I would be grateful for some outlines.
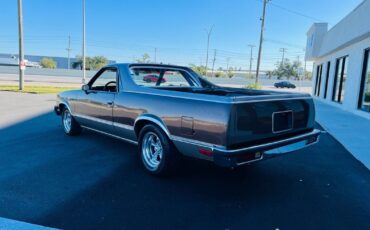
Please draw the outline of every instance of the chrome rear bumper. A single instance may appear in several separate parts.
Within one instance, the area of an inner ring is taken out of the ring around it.
[[[311,132],[288,138],[263,144],[237,149],[227,149],[216,147],[213,150],[213,159],[216,164],[221,166],[228,167],[233,167],[241,165],[250,163],[261,160],[265,158],[269,158],[288,153],[293,152],[317,143],[319,140],[320,130],[315,129]]]

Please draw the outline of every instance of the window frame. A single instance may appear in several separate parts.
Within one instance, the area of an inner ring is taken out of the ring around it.
[[[348,61],[348,55],[346,55],[336,59],[336,67],[334,79],[333,90],[332,101],[338,103],[342,104],[344,100],[341,100],[342,93],[343,89],[344,71],[346,68]],[[341,60],[342,62],[340,73],[340,76],[338,76],[339,72],[339,64]],[[336,93],[338,80],[340,80],[338,88],[338,95],[336,98]]]
[[[326,77],[325,82],[324,93],[324,97],[322,98],[326,99],[327,98],[328,86],[330,75],[331,65],[331,61],[329,61],[327,62]]]
[[[370,48],[368,48],[364,50],[364,56],[363,60],[362,73],[360,86],[359,95],[358,105],[358,109],[365,112],[370,112],[370,107],[369,110],[366,110],[362,108],[364,100],[365,94],[364,96],[365,90],[366,78],[368,70],[370,73],[370,70],[368,69],[367,68],[369,64],[370,60]]]
[[[317,65],[316,73],[316,77],[315,90],[314,92],[315,96],[319,97],[320,96],[320,92],[322,77],[323,64],[319,64],[321,65]]]
[[[119,81],[119,71],[117,67],[102,67],[104,68],[100,69],[88,83],[87,85],[89,85],[90,89],[89,91],[92,92],[97,92],[114,93],[118,93],[120,92]],[[115,92],[107,91],[98,90],[92,89],[92,86],[94,83],[106,70],[114,70],[116,73],[116,90]]]
[[[129,68],[130,72],[136,69],[155,69],[160,71],[160,75],[158,81],[156,82],[158,82],[162,79],[165,72],[168,71],[175,71],[180,72],[184,79],[188,82],[189,86],[183,87],[186,88],[202,87],[202,83],[194,79],[193,75],[189,73],[190,72],[184,69],[172,67],[168,67],[150,66],[143,66],[137,65],[139,66],[132,66]],[[150,88],[159,88],[157,89],[164,88],[168,88],[172,86],[156,86],[158,85],[150,86],[145,86],[137,84],[134,79],[130,76],[132,81],[136,86]],[[176,88],[176,85],[172,87]]]

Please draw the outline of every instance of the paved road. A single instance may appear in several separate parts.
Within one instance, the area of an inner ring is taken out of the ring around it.
[[[64,86],[75,87],[79,88],[81,85],[81,77],[77,76],[68,76],[66,71],[67,76],[39,75],[35,75],[29,74],[25,76],[25,81],[26,85],[33,85],[60,86],[58,87]],[[287,91],[294,92],[311,93],[312,89],[311,85],[311,81],[307,81],[307,80],[299,82],[300,81],[290,80],[298,87],[295,89],[278,89],[274,87],[274,83],[278,82],[280,80],[272,79],[266,79],[266,77],[262,77],[259,81],[267,91],[268,90]],[[227,78],[207,78],[212,82],[218,85],[230,87],[238,87],[236,88],[244,87],[249,84],[254,83],[255,79],[248,79],[238,76],[236,76],[231,79]],[[18,85],[18,75],[11,73],[0,73],[0,85]],[[88,75],[92,76],[91,71]]]
[[[186,160],[175,177],[163,179],[149,176],[141,168],[136,155],[136,147],[110,138],[85,131],[80,137],[67,137],[62,132],[59,118],[45,109],[52,105],[52,97],[31,97],[27,94],[0,93],[0,120],[4,125],[9,117],[5,115],[11,98],[27,101],[28,108],[11,109],[12,114],[24,113],[17,123],[5,124],[0,132],[0,216],[46,226],[67,229],[276,229],[370,229],[370,172],[357,161],[335,140],[327,134],[323,135],[319,144],[311,148],[278,158],[262,162],[233,171],[215,167],[205,162]],[[30,112],[31,106],[35,112]]]

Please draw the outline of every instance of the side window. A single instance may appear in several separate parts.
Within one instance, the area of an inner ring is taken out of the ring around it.
[[[164,87],[190,87],[190,85],[189,83],[184,76],[180,71],[165,71],[161,82],[159,86]]]
[[[91,87],[92,90],[101,91],[112,92],[116,92],[117,90],[117,70],[115,69],[106,69],[92,82]]]
[[[160,76],[160,70],[156,69],[148,69],[140,68],[138,69],[131,69],[131,76],[133,80],[137,85],[151,87],[155,87]]]

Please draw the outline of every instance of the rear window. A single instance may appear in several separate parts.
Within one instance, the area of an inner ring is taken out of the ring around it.
[[[131,77],[136,84],[140,86],[149,87],[191,87],[192,84],[189,78],[185,72],[178,70],[165,69],[145,68],[131,68],[130,72]]]

